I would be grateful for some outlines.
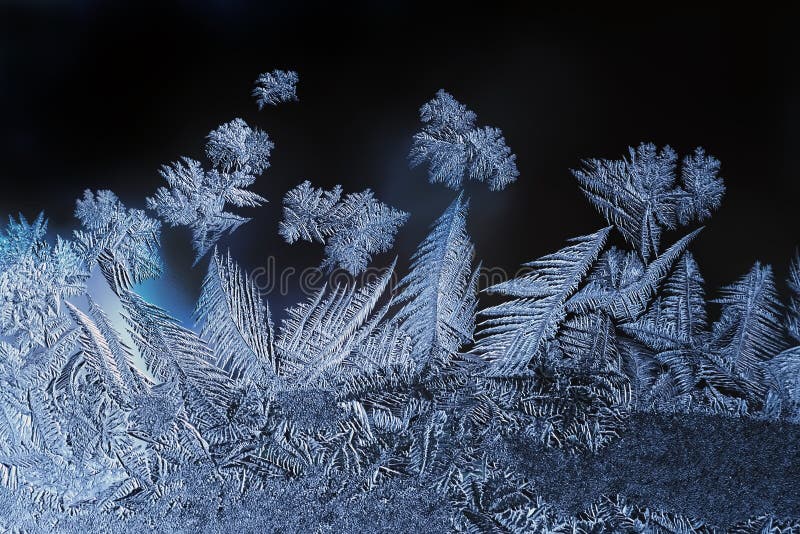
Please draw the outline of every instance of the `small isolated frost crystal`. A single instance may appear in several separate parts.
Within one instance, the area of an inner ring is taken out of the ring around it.
[[[431,183],[442,183],[453,189],[460,189],[465,176],[476,181],[487,182],[491,191],[502,190],[519,176],[516,164],[516,157],[507,145],[500,129],[491,127],[475,127],[476,115],[443,89],[437,92],[436,97],[420,108],[420,118],[424,125],[422,131],[414,135],[413,145],[409,155],[411,166],[415,167],[427,161],[429,165],[429,179]]]
[[[330,191],[313,187],[309,181],[305,181],[284,195],[284,217],[280,224],[279,232],[286,242],[291,244],[300,239],[311,242],[315,241],[325,245],[326,258],[321,266],[327,269],[340,267],[355,275],[366,269],[374,254],[387,251],[391,248],[397,231],[407,220],[408,214],[378,201],[370,190],[349,194],[341,199],[342,189],[338,184]]]
[[[284,102],[297,101],[296,86],[299,80],[298,72],[292,71],[286,71],[277,69],[270,72],[260,74],[255,83],[256,85],[252,92],[252,96],[256,97],[258,108],[262,110],[265,105],[277,105]]]

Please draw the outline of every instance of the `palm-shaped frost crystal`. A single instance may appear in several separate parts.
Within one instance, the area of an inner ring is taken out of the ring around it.
[[[463,345],[471,341],[474,324],[478,269],[472,269],[474,247],[467,234],[466,221],[468,203],[459,195],[436,222],[431,231],[415,252],[409,274],[401,280],[399,293],[394,302],[402,304],[395,317],[413,340],[413,354],[419,368],[431,364],[440,365]]]
[[[523,374],[531,360],[542,357],[548,342],[555,337],[559,325],[566,316],[565,304],[570,296],[574,294],[604,247],[610,228],[606,228],[592,234],[571,239],[572,244],[556,253],[546,256],[525,265],[532,269],[531,273],[490,287],[488,291],[511,297],[510,301],[482,310],[481,314],[487,318],[481,325],[481,335],[475,345],[474,351],[491,363],[491,374],[501,376]]]
[[[211,259],[208,272],[203,284],[203,288],[195,313],[202,325],[202,337],[210,342],[215,348],[218,366],[235,376],[245,376],[262,384],[276,373],[278,367],[274,356],[272,324],[269,310],[261,301],[259,292],[252,278],[246,275],[229,255],[217,255],[216,250]]]
[[[430,183],[442,183],[451,189],[460,189],[465,178],[486,183],[492,191],[502,190],[519,176],[515,157],[507,145],[500,129],[492,127],[477,127],[475,123],[477,116],[443,89],[438,91],[435,98],[420,107],[420,118],[423,123],[423,129],[414,135],[412,147],[409,156],[411,166],[415,167],[427,162]]]
[[[667,229],[672,230],[695,221],[701,222],[711,216],[712,211],[718,208],[725,189],[722,179],[718,177],[719,162],[699,148],[691,155],[684,158],[681,168],[681,184],[678,185],[676,173],[678,157],[675,151],[668,146],[658,150],[654,144],[644,142],[635,149],[629,148],[629,158],[617,160],[589,159],[584,161],[584,168],[572,171],[588,199],[623,235],[628,242],[635,246],[646,262],[659,253],[662,230]]]

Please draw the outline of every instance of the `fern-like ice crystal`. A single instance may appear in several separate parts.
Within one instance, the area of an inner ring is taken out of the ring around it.
[[[374,254],[389,250],[393,244],[395,234],[408,218],[408,214],[378,201],[370,190],[349,194],[342,198],[342,188],[338,185],[329,191],[313,187],[310,182],[305,181],[285,194],[283,202],[283,219],[280,224],[279,232],[286,242],[290,244],[300,240],[324,244],[326,257],[321,266],[325,269],[342,268],[355,275],[366,269]]]
[[[256,99],[259,110],[268,105],[277,105],[281,103],[289,102],[298,100],[296,93],[296,86],[299,80],[299,76],[297,72],[293,71],[286,71],[278,69],[269,72],[260,74],[256,80],[252,94]]]
[[[205,171],[200,162],[186,157],[169,165],[162,166],[160,173],[170,187],[160,187],[153,196],[147,199],[148,208],[155,211],[162,220],[171,226],[188,226],[192,232],[192,243],[196,253],[195,263],[206,254],[224,234],[233,232],[250,219],[225,210],[228,204],[238,207],[258,207],[267,200],[247,189],[269,165],[269,155],[274,146],[265,132],[249,127],[242,119],[236,119],[219,127],[209,134],[205,152],[214,167]]]
[[[507,145],[500,129],[492,127],[477,127],[475,123],[477,116],[446,91],[440,89],[434,98],[420,108],[420,118],[423,124],[422,130],[414,135],[413,143],[409,156],[411,166],[415,167],[427,162],[430,183],[442,183],[452,189],[460,189],[465,178],[486,183],[491,191],[502,190],[519,176],[515,156]]]

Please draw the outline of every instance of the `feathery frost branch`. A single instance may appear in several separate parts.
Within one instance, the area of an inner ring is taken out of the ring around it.
[[[430,183],[442,183],[452,189],[461,189],[464,178],[487,183],[491,191],[502,190],[520,176],[516,164],[516,157],[507,145],[500,129],[492,127],[478,127],[474,124],[478,116],[441,88],[432,100],[423,105],[419,112],[423,126],[422,130],[414,135],[413,144],[408,158],[412,168],[427,162]]]
[[[309,181],[305,181],[285,194],[283,201],[283,219],[280,223],[279,233],[289,245],[300,239],[325,245],[326,257],[322,265],[323,269],[343,268],[355,276],[366,269],[374,254],[387,251],[392,247],[397,230],[408,220],[408,214],[378,201],[369,189],[359,193],[352,193],[341,198],[342,188],[338,185],[329,191],[313,187]]]

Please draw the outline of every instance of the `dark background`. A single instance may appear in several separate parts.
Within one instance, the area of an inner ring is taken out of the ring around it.
[[[298,6],[299,2],[188,1],[175,4],[135,2],[0,0],[0,216],[21,211],[30,218],[45,209],[53,230],[67,235],[73,227],[73,202],[85,188],[112,188],[129,206],[140,207],[161,182],[157,167],[184,155],[202,159],[205,134],[219,124],[239,117],[266,130],[276,143],[271,167],[253,188],[271,203],[246,214],[256,217],[224,243],[249,270],[266,264],[268,255],[277,255],[277,267],[317,265],[323,256],[321,245],[283,245],[277,235],[281,195],[304,178],[326,187],[340,182],[348,193],[371,187],[381,200],[412,213],[410,221],[399,233],[396,246],[404,272],[407,258],[455,193],[427,182],[425,169],[408,170],[406,159],[412,135],[418,128],[417,108],[443,86],[478,114],[478,123],[499,126],[517,155],[521,178],[503,192],[492,193],[476,182],[466,188],[472,199],[470,229],[483,265],[515,270],[519,264],[560,248],[566,238],[594,231],[605,223],[586,202],[569,172],[585,157],[618,157],[642,140],[671,145],[683,154],[700,144],[721,160],[728,190],[721,208],[693,246],[711,291],[738,278],[757,260],[773,264],[781,280],[797,243],[797,154],[800,111],[797,37],[788,15],[688,10],[639,13],[635,11],[572,13],[487,3],[479,9],[380,2],[380,6]],[[163,240],[171,281],[183,287],[172,306],[183,316],[197,294],[204,268],[192,269],[188,232],[166,229]],[[249,94],[258,72],[287,67],[300,72],[299,102],[259,111]],[[273,307],[284,307],[298,296],[270,296]],[[388,253],[375,261],[379,266],[391,261]]]

